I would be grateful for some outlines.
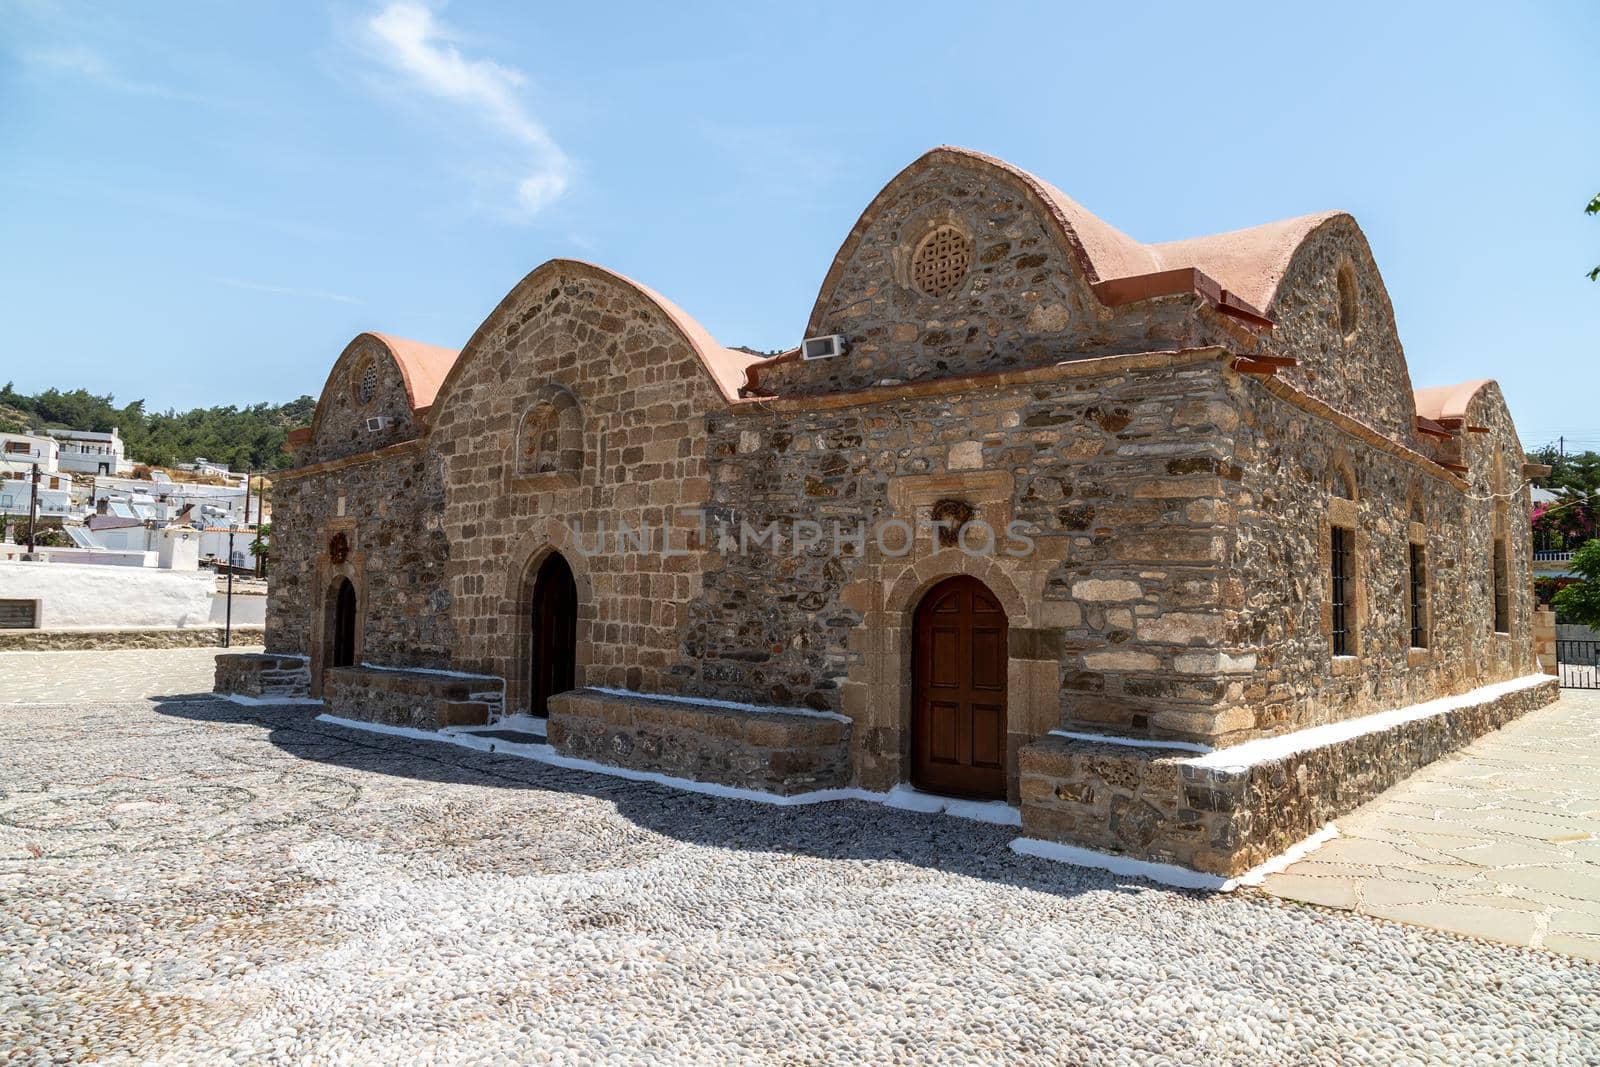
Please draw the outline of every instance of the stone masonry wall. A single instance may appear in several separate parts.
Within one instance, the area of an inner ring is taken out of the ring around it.
[[[443,531],[444,497],[439,481],[425,468],[421,448],[299,471],[282,472],[274,481],[274,551],[267,620],[268,651],[310,654],[317,614],[325,610],[332,586],[328,546],[333,533],[344,532],[357,578],[364,660],[386,665],[438,668],[449,666],[453,638],[451,594],[444,580],[451,549]]]
[[[77,629],[34,629],[0,630],[0,651],[29,651],[151,649],[202,647],[222,647],[225,634],[224,627],[201,626],[180,628],[99,630]],[[237,625],[232,628],[231,639],[234,647],[262,644],[263,628]]]
[[[329,714],[337,717],[431,731],[449,726],[482,725],[499,718],[503,710],[503,688],[500,678],[416,671],[386,670],[358,667],[327,668],[323,698]]]
[[[213,692],[257,698],[283,697],[302,698],[309,696],[309,666],[306,657],[295,655],[223,653],[216,656]]]
[[[1228,505],[1237,522],[1231,557],[1244,596],[1227,621],[1229,642],[1254,654],[1253,670],[1242,676],[1245,696],[1218,739],[1228,741],[1263,733],[1280,733],[1459,692],[1536,670],[1531,641],[1531,551],[1520,447],[1504,438],[1510,421],[1495,422],[1492,435],[1469,434],[1465,447],[1474,452],[1470,488],[1463,490],[1439,469],[1409,461],[1370,444],[1247,381],[1240,381],[1239,404],[1246,417],[1236,434],[1236,465],[1244,472]],[[1491,572],[1493,509],[1488,500],[1493,469],[1487,455],[1502,443],[1512,454],[1506,463],[1513,627],[1510,636],[1492,636]],[[1354,656],[1336,659],[1331,647],[1330,528],[1334,523],[1354,529]],[[1409,545],[1417,537],[1424,546],[1426,566],[1426,648],[1411,648],[1409,601]],[[1354,501],[1335,500],[1337,482],[1354,481]]]
[[[1388,438],[1417,445],[1413,388],[1396,329],[1392,306],[1368,244],[1356,223],[1349,216],[1336,216],[1319,227],[1305,240],[1282,277],[1270,313],[1276,325],[1260,335],[1260,350],[1295,358],[1299,365],[1280,371],[1284,380],[1341,412],[1361,420]],[[1358,295],[1355,330],[1348,338],[1340,324],[1338,274],[1346,264]]]
[[[1172,750],[1142,749],[1049,736],[1021,752],[1023,833],[1028,837],[1066,842],[1227,876],[1243,873],[1311,835],[1329,821],[1365,803],[1421,767],[1517,717],[1559,698],[1556,680],[1550,679],[1500,695],[1491,694],[1467,706],[1271,759],[1238,763]]]
[[[893,183],[828,291],[823,292],[824,309],[814,334],[844,334],[851,344],[847,355],[826,360],[787,362],[759,370],[760,385],[781,395],[810,394],[1031,366],[1073,358],[1201,345],[1223,339],[1192,296],[1165,297],[1112,309],[1103,305],[1088,286],[1079,263],[1062,245],[1016,178],[973,160],[952,160]],[[939,225],[954,225],[972,240],[971,265],[960,285],[946,297],[929,296],[911,283],[910,260],[922,238]]]
[[[549,550],[562,552],[578,581],[577,683],[660,692],[675,689],[672,667],[687,606],[699,594],[702,555],[690,542],[691,521],[680,521],[675,511],[703,503],[707,494],[704,417],[725,404],[693,350],[656,304],[616,277],[571,263],[532,276],[512,293],[480,331],[481,349],[464,353],[433,412],[426,461],[446,486],[443,503],[425,513],[440,518],[451,548],[449,588],[456,626],[451,638],[454,667],[507,676],[511,707],[520,707],[528,657],[528,608],[534,572]],[[517,476],[518,425],[554,385],[577,401],[568,415],[581,427],[581,465],[575,470]],[[621,525],[654,531],[647,549],[617,543]],[[661,553],[660,530],[675,522],[672,557]]]
[[[654,771],[684,778],[787,795],[848,785],[850,723],[841,717],[770,710],[755,712],[739,709],[580,690],[554,697],[549,725],[549,742],[562,754],[612,765]]]
[[[1029,726],[1034,736],[1064,721],[1149,736],[1209,736],[1220,707],[1239,696],[1236,660],[1223,643],[1221,610],[1239,594],[1222,570],[1227,497],[1238,474],[1218,441],[1237,420],[1218,352],[1173,367],[1132,363],[1050,372],[1031,382],[956,391],[913,388],[867,404],[751,407],[711,419],[712,519],[734,530],[813,519],[828,531],[892,519],[927,521],[927,506],[940,496],[968,500],[1002,536],[1012,518],[1024,524],[1036,547],[1026,557],[993,556],[999,577],[1018,593],[1014,662],[1051,662],[1048,696],[1054,714]],[[885,747],[901,744],[900,702],[868,712],[845,707],[841,691],[870,656],[907,643],[908,617],[877,614],[870,589],[887,589],[936,547],[924,536],[909,556],[889,559],[871,543],[858,549],[828,537],[813,549],[724,553],[706,576],[704,594],[692,604],[677,666],[685,692],[755,703],[800,704],[858,714],[857,736]],[[906,689],[910,673],[874,684]],[[894,699],[886,690],[873,698],[880,706]],[[896,632],[875,639],[870,631],[887,627]]]

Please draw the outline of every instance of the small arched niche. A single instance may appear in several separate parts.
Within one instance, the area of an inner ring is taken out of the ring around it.
[[[1353,263],[1345,258],[1339,264],[1336,274],[1337,308],[1339,330],[1347,343],[1354,340],[1359,329],[1361,312],[1359,288]]]
[[[582,414],[576,397],[565,387],[551,384],[540,389],[520,418],[515,441],[514,470],[518,479],[539,479],[550,478],[575,480],[582,470],[584,455]]]

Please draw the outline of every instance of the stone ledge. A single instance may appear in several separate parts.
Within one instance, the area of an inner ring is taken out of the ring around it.
[[[1476,702],[1466,693],[1457,707],[1294,751],[1293,735],[1271,739],[1282,751],[1255,762],[1230,763],[1227,749],[1204,757],[1179,749],[1136,747],[1050,735],[1026,746],[1018,753],[1024,836],[1073,844],[1227,876],[1239,874],[1279,853],[1386,790],[1421,767],[1524,714],[1559,699],[1559,686],[1551,678],[1505,692],[1489,692]]]
[[[560,754],[611,765],[786,795],[848,784],[850,721],[839,717],[773,709],[745,708],[581,688],[550,698],[549,741]]]
[[[301,699],[308,697],[310,677],[309,664],[305,657],[292,654],[264,653],[220,653],[215,658],[216,662],[213,693],[259,698],[282,697]]]
[[[323,673],[323,697],[328,714],[347,719],[428,730],[451,726],[484,725],[498,717],[503,707],[503,680],[497,677],[365,666],[327,668]]]
[[[223,647],[224,628],[206,626],[168,629],[32,629],[0,630],[0,651],[108,650],[127,649],[156,649],[202,647]],[[234,626],[232,630],[232,644],[244,646],[258,646],[264,644],[264,627]]]

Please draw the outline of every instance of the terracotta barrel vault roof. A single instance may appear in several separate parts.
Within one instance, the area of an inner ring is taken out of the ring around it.
[[[920,173],[942,163],[994,168],[1021,185],[1053,224],[1061,244],[1074,256],[1097,295],[1109,305],[1170,293],[1196,291],[1224,311],[1266,326],[1284,277],[1300,247],[1322,226],[1348,216],[1341,212],[1321,212],[1217,234],[1155,244],[1142,243],[1093,214],[1054,185],[1003,160],[964,148],[943,145],[928,151],[894,177],[866,208],[840,247],[820,292],[806,333],[815,332],[838,275],[883,204]],[[726,401],[738,401],[750,368],[772,360],[798,357],[795,351],[775,358],[724,346],[682,308],[650,288],[605,267],[576,259],[551,259],[524,277],[489,315],[460,352],[376,332],[359,335],[376,339],[391,353],[400,369],[413,411],[424,414],[447,388],[463,353],[475,352],[485,341],[485,333],[500,311],[513,303],[533,284],[561,272],[589,273],[623,285],[656,306],[688,344]],[[1463,424],[1469,402],[1488,381],[1476,380],[1455,385],[1415,390],[1415,404],[1422,423]]]
[[[1054,185],[1006,161],[965,148],[943,145],[927,152],[892,179],[864,211],[842,245],[823,285],[806,332],[815,332],[839,272],[882,205],[916,174],[944,162],[991,167],[1023,185],[1055,225],[1060,242],[1073,253],[1091,286],[1109,304],[1170,292],[1197,290],[1222,307],[1265,319],[1271,312],[1279,285],[1297,250],[1311,233],[1331,220],[1347,216],[1342,212],[1322,212],[1224,233],[1157,244],[1142,243],[1093,214]],[[1148,284],[1127,284],[1136,279]]]
[[[1465,420],[1470,403],[1480,390],[1493,382],[1488,379],[1478,379],[1452,385],[1421,388],[1414,391],[1417,414],[1422,417],[1442,424],[1452,420]]]
[[[431,406],[446,376],[459,355],[459,351],[423,343],[382,333],[370,332],[366,335],[375,338],[389,350],[399,367],[413,411],[421,411]]]

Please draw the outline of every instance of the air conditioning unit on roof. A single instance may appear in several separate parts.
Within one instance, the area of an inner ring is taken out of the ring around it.
[[[806,360],[824,359],[843,355],[847,348],[846,338],[842,335],[824,335],[804,339],[801,348],[802,358]]]

